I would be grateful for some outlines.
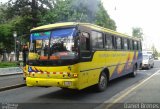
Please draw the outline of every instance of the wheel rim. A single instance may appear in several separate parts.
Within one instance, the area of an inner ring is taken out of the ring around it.
[[[137,71],[135,69],[134,71],[134,75],[137,75]]]
[[[137,71],[135,66],[134,69],[134,75],[137,75]]]
[[[106,78],[103,76],[101,76],[100,81],[100,86],[101,88],[105,88],[106,86]]]

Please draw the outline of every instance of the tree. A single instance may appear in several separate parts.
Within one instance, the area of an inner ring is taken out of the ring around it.
[[[13,31],[14,31],[16,27],[15,27],[18,23],[19,25],[19,23],[21,19],[19,17],[15,17],[15,18],[11,20],[6,23],[0,24],[0,49],[4,49],[4,48],[8,50],[6,51],[10,51],[13,50],[14,46],[14,42],[13,39],[14,41],[13,35]]]
[[[4,23],[5,22],[6,22],[5,14],[4,10],[6,10],[6,4],[4,4],[0,3],[0,16],[1,16],[0,20],[0,24]]]
[[[13,34],[12,36],[13,31],[17,31],[18,35],[17,34],[18,37],[29,36],[30,31],[33,27],[51,23],[71,21],[74,22],[87,22],[99,25],[114,30],[116,30],[116,26],[114,21],[110,18],[107,12],[104,8],[100,0],[9,0],[9,2],[5,4],[0,4],[0,16],[3,16],[0,20],[0,48],[4,48],[5,47],[8,49],[13,49]],[[11,41],[11,45],[7,44]]]
[[[50,23],[61,22],[71,21],[78,22],[84,22],[97,24],[97,25],[109,28],[109,29],[116,30],[116,26],[114,21],[110,18],[107,12],[104,8],[102,4],[99,0],[64,0],[57,0],[55,4],[54,3],[54,8],[53,8],[46,13],[46,14],[38,16],[42,19],[39,25],[41,25]]]
[[[143,33],[142,28],[136,27],[137,28],[132,28],[132,36],[135,37],[143,39]]]
[[[158,52],[156,48],[154,52],[156,58],[157,56],[158,58]]]
[[[95,23],[100,26],[114,30],[116,30],[116,26],[115,22],[111,19],[107,12],[104,8],[102,4],[100,2],[99,7],[99,8],[96,14],[96,18]]]
[[[152,45],[151,49],[152,49],[154,56],[154,57],[158,57],[158,52],[154,45]]]

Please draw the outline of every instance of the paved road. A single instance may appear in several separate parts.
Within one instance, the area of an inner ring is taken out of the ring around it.
[[[23,75],[22,74],[18,74],[16,75],[10,75],[4,76],[0,76],[0,89],[7,87],[8,87],[20,84],[24,84],[25,83],[23,79]]]
[[[147,70],[142,70],[138,71],[138,74],[136,78],[124,77],[117,79],[111,82],[109,87],[108,88],[105,92],[98,93],[94,91],[90,88],[80,91],[66,91],[59,89],[61,88],[53,87],[46,88],[36,87],[23,87],[6,91],[2,92],[0,92],[0,102],[6,103],[4,102],[11,103],[24,103],[22,104],[18,104],[21,106],[25,106],[23,107],[30,106],[29,108],[33,107],[35,105],[40,107],[37,108],[44,108],[49,109],[52,107],[54,107],[54,109],[76,109],[74,108],[81,109],[91,109],[95,108],[103,103],[107,100],[113,99],[112,98],[112,97],[121,92],[125,90],[132,85],[140,83],[141,81],[149,77],[154,73],[159,70],[160,61],[156,61],[155,63],[155,67],[153,69]],[[46,104],[36,104],[38,103],[48,103]],[[32,103],[30,104],[23,104],[25,103]],[[25,108],[27,109],[29,107]]]

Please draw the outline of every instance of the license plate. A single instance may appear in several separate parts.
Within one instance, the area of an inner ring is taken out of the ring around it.
[[[71,82],[69,81],[65,81],[64,84],[66,86],[71,86]]]

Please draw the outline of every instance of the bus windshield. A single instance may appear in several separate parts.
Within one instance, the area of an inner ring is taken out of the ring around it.
[[[64,29],[57,29],[50,31],[40,32],[32,33],[30,38],[31,42],[30,48],[30,52],[37,53],[39,57],[40,60],[47,59],[56,59],[54,58],[63,59],[73,59],[77,57],[77,51],[75,47],[75,28],[66,28]]]

